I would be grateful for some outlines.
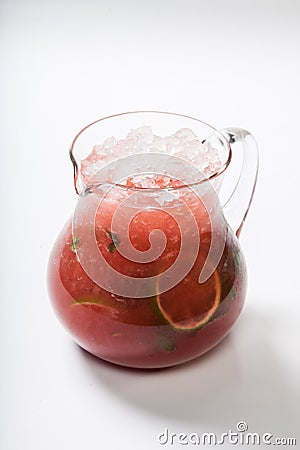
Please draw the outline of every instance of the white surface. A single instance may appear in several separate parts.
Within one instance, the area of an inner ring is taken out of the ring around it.
[[[152,449],[168,447],[159,445],[157,436],[166,428],[175,433],[212,432],[219,434],[235,428],[238,421],[245,420],[251,432],[272,433],[276,437],[296,437],[299,412],[299,326],[300,305],[299,270],[299,154],[300,4],[296,1],[160,1],[31,1],[4,0],[0,3],[1,19],[1,197],[2,201],[1,238],[1,414],[0,447],[6,450]],[[71,212],[76,200],[72,184],[72,169],[68,157],[68,146],[75,133],[84,125],[101,116],[128,110],[153,108],[192,114],[218,127],[239,126],[251,130],[259,143],[261,164],[256,197],[241,239],[248,263],[250,281],[247,303],[241,318],[228,338],[212,352],[192,363],[170,370],[151,372],[121,369],[97,360],[74,345],[55,319],[48,302],[45,281],[45,272],[48,254],[58,232]],[[177,444],[170,448],[196,448]],[[226,443],[223,448],[243,448]]]

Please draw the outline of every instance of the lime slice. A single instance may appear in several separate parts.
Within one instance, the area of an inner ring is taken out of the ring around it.
[[[101,300],[93,299],[75,299],[71,306],[82,305],[97,305],[107,307]]]
[[[158,294],[156,298],[158,307],[161,313],[170,325],[174,328],[180,330],[193,330],[198,329],[206,324],[211,318],[219,306],[221,298],[221,289],[220,278],[216,269],[209,279],[205,282],[200,284],[196,278],[188,283],[182,282],[170,290],[161,294]]]
[[[89,299],[85,300],[75,300],[71,305],[72,309],[73,308],[77,306],[82,306],[87,308],[88,309],[103,313],[104,314],[111,317],[116,317],[119,315],[119,311],[114,307],[110,305],[105,304],[100,300],[92,299]]]

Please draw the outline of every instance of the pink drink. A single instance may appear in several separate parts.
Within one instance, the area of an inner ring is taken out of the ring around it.
[[[72,232],[72,219],[68,222],[57,239],[50,258],[48,274],[50,294],[55,311],[76,342],[90,353],[108,361],[127,366],[141,368],[157,368],[170,366],[194,359],[219,343],[229,331],[241,312],[246,292],[246,268],[238,241],[220,213],[215,222],[215,228],[223,230],[224,244],[218,263],[205,283],[199,283],[199,274],[206,261],[212,241],[211,211],[207,211],[208,196],[204,204],[202,198],[182,183],[164,176],[156,176],[148,179],[129,177],[121,187],[115,187],[105,195],[97,207],[92,222],[94,233],[89,232],[91,222],[88,209]],[[106,263],[118,273],[134,279],[155,279],[154,292],[147,297],[120,295],[122,281],[116,281],[113,289],[107,289],[107,272],[99,270],[95,260],[99,251]],[[201,243],[195,254],[194,264],[181,279],[167,290],[161,288],[164,273],[176,263],[177,258],[181,255],[183,265],[194,248],[195,233],[191,231],[191,219]],[[151,248],[149,237],[154,230],[159,230],[164,234],[166,241],[163,251],[147,262],[141,262],[124,256],[127,228],[133,254],[137,251],[144,254]],[[159,199],[158,190],[173,189],[174,197],[167,205],[162,200],[163,208],[155,207],[141,208],[134,213],[135,204],[126,201],[135,189],[142,187],[146,184],[142,199],[147,204],[152,204],[151,196]],[[154,184],[156,191],[147,191],[147,183]],[[180,253],[183,239],[188,249]],[[118,213],[117,234],[113,221]],[[188,208],[190,215],[186,214],[184,208]],[[88,162],[93,163],[92,153]],[[128,218],[132,219],[128,228]]]

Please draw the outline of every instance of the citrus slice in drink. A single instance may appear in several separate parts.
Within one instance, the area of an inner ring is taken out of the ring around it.
[[[99,312],[104,315],[111,318],[118,317],[119,313],[117,309],[114,307],[110,305],[104,304],[103,302],[96,299],[86,299],[83,300],[81,299],[72,302],[71,307],[73,308],[77,306],[82,306],[90,310],[94,311]]]
[[[205,325],[212,317],[220,304],[221,296],[221,289],[220,278],[217,270],[215,270],[211,277],[203,283],[198,283],[198,277],[194,277],[186,282],[184,280],[173,288],[166,292],[157,294],[156,298],[158,307],[161,313],[170,325],[174,328],[180,330],[193,330],[198,329]]]

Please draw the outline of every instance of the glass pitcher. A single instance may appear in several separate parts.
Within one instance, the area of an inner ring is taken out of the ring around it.
[[[247,276],[245,263],[238,238],[252,200],[256,182],[258,165],[257,147],[251,134],[241,129],[228,129],[219,131],[197,119],[179,114],[147,111],[120,114],[97,120],[79,132],[71,145],[70,154],[74,169],[74,183],[78,198],[74,213],[61,232],[53,248],[48,264],[48,288],[53,307],[59,319],[75,341],[90,353],[109,362],[136,368],[160,368],[179,364],[200,356],[216,345],[226,336],[241,313],[246,294]],[[232,180],[229,195],[224,200],[226,180]]]

